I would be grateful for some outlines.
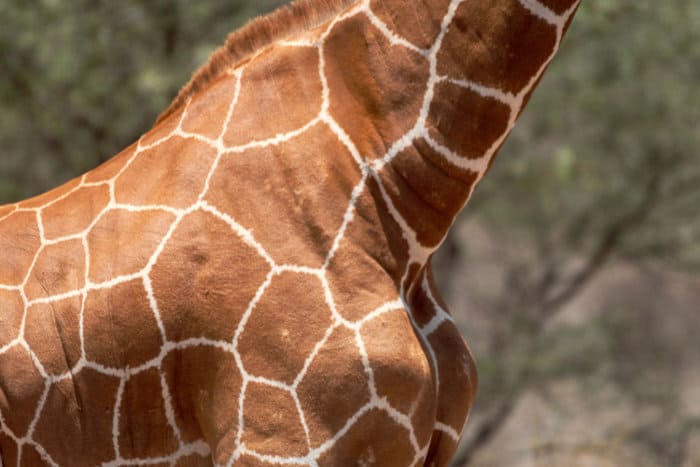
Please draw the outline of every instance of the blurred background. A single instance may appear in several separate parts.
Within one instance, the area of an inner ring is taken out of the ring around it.
[[[700,466],[700,95],[700,3],[696,0],[585,0],[559,54],[506,146],[436,257],[439,284],[477,358],[481,382],[480,395],[454,466]],[[251,17],[284,3],[278,0],[119,0],[2,0],[0,10],[0,205],[42,192],[98,165],[146,131],[195,69],[228,34]]]

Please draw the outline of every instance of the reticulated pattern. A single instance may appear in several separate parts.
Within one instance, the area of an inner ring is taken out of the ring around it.
[[[551,46],[516,85],[490,86],[492,80],[446,74],[448,39],[456,16],[469,0],[451,0],[437,30],[427,32],[431,43],[412,42],[410,30],[398,31],[381,13],[382,3],[364,0],[313,32],[274,45],[212,84],[208,99],[195,97],[179,112],[108,163],[47,195],[0,209],[0,305],[0,445],[5,464],[30,465],[338,465],[353,459],[361,465],[423,465],[436,432],[456,445],[467,414],[455,406],[471,363],[451,318],[437,296],[425,266],[440,240],[407,215],[385,173],[417,143],[425,145],[445,164],[469,174],[470,194],[513,125],[535,84],[556,51],[565,28],[578,3],[560,9],[560,2],[516,1],[526,13],[539,19],[552,35]],[[354,23],[367,23],[379,41],[396,50],[395,59],[415,63],[416,100],[389,115],[393,124],[383,128],[378,122],[365,130],[339,102],[348,102],[331,84],[339,70],[327,68],[327,50],[340,47],[338,31]],[[376,196],[400,237],[405,258],[395,264],[397,282],[369,274],[375,266],[352,248],[369,216],[369,194]],[[461,140],[434,118],[442,95],[452,93],[470,107],[488,99],[495,124],[477,128],[489,144]],[[249,89],[259,77],[298,63],[317,72],[300,90]],[[257,108],[272,114],[277,98],[299,100],[284,118],[255,119],[242,109]],[[206,125],[190,117],[212,101],[220,105]],[[249,199],[222,199],[233,182]],[[247,207],[258,202],[273,214],[267,220]],[[317,188],[312,194],[293,189],[306,183]],[[285,200],[297,198],[300,210],[290,211]],[[78,430],[74,423],[61,424],[61,419],[82,420]],[[376,141],[361,136],[376,128]],[[386,345],[401,336],[401,349]],[[76,460],[75,439],[84,443]],[[77,394],[93,394],[88,400],[74,400]],[[342,174],[338,179],[323,178],[327,173]],[[279,313],[288,306],[298,313]]]

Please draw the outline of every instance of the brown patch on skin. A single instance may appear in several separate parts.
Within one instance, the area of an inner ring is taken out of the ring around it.
[[[550,9],[555,13],[559,15],[564,13],[577,2],[573,0],[539,0],[542,4],[546,6]]]
[[[80,178],[75,178],[60,186],[52,190],[29,199],[24,201],[19,204],[20,208],[29,209],[33,209],[40,208],[62,196],[65,195],[78,186],[80,182]]]
[[[485,86],[494,87],[510,93],[517,94],[525,87],[551,54],[556,44],[556,28],[530,13],[516,0],[495,0],[488,2],[469,1],[464,3],[459,7],[455,18],[444,40],[444,44],[438,55],[438,74],[453,78],[469,80]]]
[[[244,426],[242,441],[246,447],[260,454],[285,457],[305,455],[308,451],[305,434],[296,405],[290,393],[270,386],[251,382],[247,387],[244,402]]]
[[[308,275],[285,272],[274,278],[255,308],[239,340],[238,347],[245,370],[254,375],[276,380],[291,385],[303,367],[306,360],[332,323],[332,316],[324,297],[324,292],[318,278]]]
[[[468,196],[472,184],[476,177],[475,173],[470,184],[454,176],[442,167],[436,165],[431,161],[440,158],[423,140],[419,140],[414,145],[397,155],[379,174],[383,184],[394,205],[415,232],[420,243],[426,246],[437,246],[444,237],[455,217],[463,206]]]
[[[265,52],[247,66],[242,76],[241,89],[237,106],[242,109],[250,109],[246,112],[234,112],[223,142],[229,146],[241,145],[256,140],[262,140],[303,127],[320,113],[322,102],[322,86],[319,75],[314,71],[319,69],[319,54],[317,48],[276,46],[272,49]]]
[[[8,436],[1,432],[0,433],[0,452],[2,456],[2,460],[4,465],[11,466],[17,466],[18,445]]]
[[[419,337],[415,333],[404,309],[384,314],[364,325],[362,329],[362,336],[374,374],[377,391],[380,397],[386,397],[389,403],[398,410],[411,416],[415,434],[421,446],[426,444],[432,433],[436,411],[436,400],[435,383],[431,363]]]
[[[472,355],[463,338],[456,327],[452,322],[446,321],[428,337],[428,339],[438,359],[438,368],[440,383],[437,420],[450,426],[460,433],[463,427],[464,422],[471,408],[475,398],[478,383],[475,364]]]
[[[42,218],[45,236],[49,240],[81,233],[87,229],[100,212],[106,207],[110,199],[108,185],[96,187],[84,187],[79,189],[65,198],[53,204],[42,211]]]
[[[413,406],[424,399],[434,400],[435,392],[430,365],[424,350],[404,310],[402,309],[386,313],[364,324],[361,333],[374,375],[378,394],[385,397],[393,407],[404,413],[410,413]]]
[[[85,304],[84,321],[84,345],[87,359],[111,368],[137,367],[159,356],[162,339],[141,280],[135,280],[103,290],[93,290],[88,293]]]
[[[335,26],[325,43],[326,63],[326,73],[330,89],[330,113],[345,130],[364,158],[373,159],[383,156],[391,145],[415,125],[427,86],[429,71],[427,60],[415,52],[400,46],[392,46],[384,35],[371,24],[366,16],[358,15]]]
[[[10,342],[18,337],[24,312],[24,303],[19,292],[0,290],[0,304],[2,304],[2,310],[0,313],[0,348],[6,345]]]
[[[424,289],[422,284],[424,275],[427,273],[427,269],[423,269],[412,291],[413,292],[410,298],[411,310],[412,315],[416,323],[420,327],[425,327],[437,313]]]
[[[81,240],[71,240],[47,246],[39,253],[24,290],[29,301],[40,298],[57,295],[72,291],[82,289],[85,279],[85,250]]]
[[[218,171],[212,179],[208,202],[232,217],[251,232],[278,264],[293,264],[314,267],[321,266],[342,223],[345,209],[349,202],[353,188],[360,179],[360,171],[350,154],[339,143],[334,135],[325,125],[317,124],[302,136],[276,146],[227,155],[221,160]]]
[[[114,178],[132,157],[137,147],[137,143],[133,143],[119,153],[86,174],[85,179],[85,183],[97,183],[106,182]]]
[[[443,156],[433,150],[423,139],[419,139],[409,148],[401,152],[392,160],[390,167],[415,193],[420,194],[424,203],[445,216],[454,218],[462,207],[478,175],[474,172],[458,169],[448,163]]]
[[[234,98],[236,86],[236,77],[229,75],[224,75],[213,82],[204,90],[195,97],[190,104],[186,115],[182,124],[182,129],[187,132],[195,133],[213,139],[217,139],[222,132],[225,121],[230,105]]]
[[[25,444],[22,448],[21,462],[22,466],[40,466],[49,465],[41,456],[34,446],[27,444]]]
[[[159,373],[157,369],[152,369],[133,376],[126,382],[119,410],[120,415],[119,424],[119,444],[121,457],[126,459],[135,458],[148,458],[165,456],[178,450],[179,445],[175,433],[168,423],[165,410],[165,403],[162,396]]]
[[[43,378],[36,367],[27,351],[19,345],[15,345],[6,352],[0,355],[0,396],[0,412],[3,416],[6,424],[15,435],[19,437],[25,436],[31,421],[34,417],[39,400],[45,386]]]
[[[235,443],[238,427],[238,405],[242,379],[233,355],[218,348],[201,346],[172,351],[164,360],[162,367],[173,399],[172,403],[176,421],[184,442],[192,442],[204,438],[211,447],[213,460],[220,464],[225,464],[235,449]]]
[[[243,314],[259,288],[263,283],[270,267],[258,253],[235,233],[229,225],[210,214],[201,211],[197,211],[183,218],[166,245],[150,275],[156,299],[168,339],[175,341],[200,337],[230,342]]]
[[[212,460],[208,457],[203,457],[196,454],[186,456],[178,460],[174,467],[212,467]]]
[[[21,212],[13,215],[0,224],[0,249],[3,257],[0,263],[0,284],[9,285],[18,285],[22,283],[30,268],[34,257],[41,244],[36,215],[32,212]]]
[[[167,232],[175,218],[172,214],[162,211],[132,212],[119,209],[115,209],[107,212],[88,233],[87,238],[90,255],[90,262],[89,279],[96,283],[105,282],[119,276],[137,273],[144,268]]]
[[[460,155],[470,159],[480,159],[507,130],[511,111],[509,106],[490,98],[485,98],[470,90],[465,89],[447,82],[441,82],[435,88],[435,98],[431,106],[427,124],[431,136],[439,143]],[[462,110],[461,115],[449,119],[442,116],[447,115],[454,115],[456,110]]]
[[[202,142],[192,139],[186,139],[178,136],[169,139],[154,149],[142,152],[115,182],[115,196],[117,203],[135,206],[160,205],[183,209],[196,203],[199,193],[203,190],[205,181],[217,154],[216,150]]]
[[[408,251],[408,246],[402,235],[401,230],[387,210],[375,181],[368,178],[368,186],[358,199],[353,220],[349,224],[340,245],[327,270],[327,278],[339,313],[348,320],[355,321],[360,319],[389,300],[398,298],[399,292],[398,284],[405,270]]]
[[[25,340],[44,367],[47,373],[54,375],[64,374],[77,364],[81,356],[79,325],[81,297],[75,297],[49,304],[38,304],[30,307],[27,313],[27,318],[25,330]]]
[[[372,10],[380,20],[386,24],[388,28],[411,43],[420,48],[429,49],[438,37],[442,20],[447,13],[450,1],[444,0],[421,1],[419,7],[403,0],[371,0],[371,6]]]
[[[388,414],[377,409],[373,409],[362,416],[336,444],[319,458],[318,467],[334,466],[369,465],[387,467],[410,466],[415,453],[409,439],[409,434],[407,430],[392,420]]]
[[[299,386],[297,392],[307,423],[312,447],[316,447],[331,437],[343,427],[349,418],[369,402],[370,396],[367,375],[362,363],[354,332],[344,328],[337,328],[316,356]]]
[[[86,368],[69,379],[62,380],[53,384],[49,391],[46,403],[38,422],[33,437],[59,465],[74,465],[77,458],[85,465],[99,465],[115,458],[112,442],[112,420],[119,380]],[[60,429],[57,429],[57,420],[60,421]]]

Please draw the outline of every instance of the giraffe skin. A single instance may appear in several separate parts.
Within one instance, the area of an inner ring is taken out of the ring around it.
[[[429,260],[511,129],[559,44],[579,1],[567,0],[497,0],[492,5],[468,0],[436,0],[429,10],[413,16],[397,1],[359,1],[318,27],[265,48],[243,63],[232,66],[136,142],[100,167],[44,195],[0,209],[0,457],[5,466],[209,466],[326,465],[445,466],[454,453],[477,390],[474,361],[436,289]],[[513,20],[490,30],[498,41],[531,41],[523,60],[477,45],[467,51],[472,60],[464,67],[458,42],[470,32],[464,18],[496,20],[507,12]],[[460,127],[440,117],[455,110],[475,110]],[[377,87],[362,83],[369,76]]]

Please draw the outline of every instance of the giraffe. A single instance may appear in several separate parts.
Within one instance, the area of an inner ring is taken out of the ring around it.
[[[454,452],[476,396],[477,377],[473,360],[434,284],[429,260],[492,161],[556,51],[577,8],[579,0],[301,0],[233,33],[143,137],[101,166],[48,193],[0,209],[0,457],[5,466],[264,466],[279,465],[446,466]]]

